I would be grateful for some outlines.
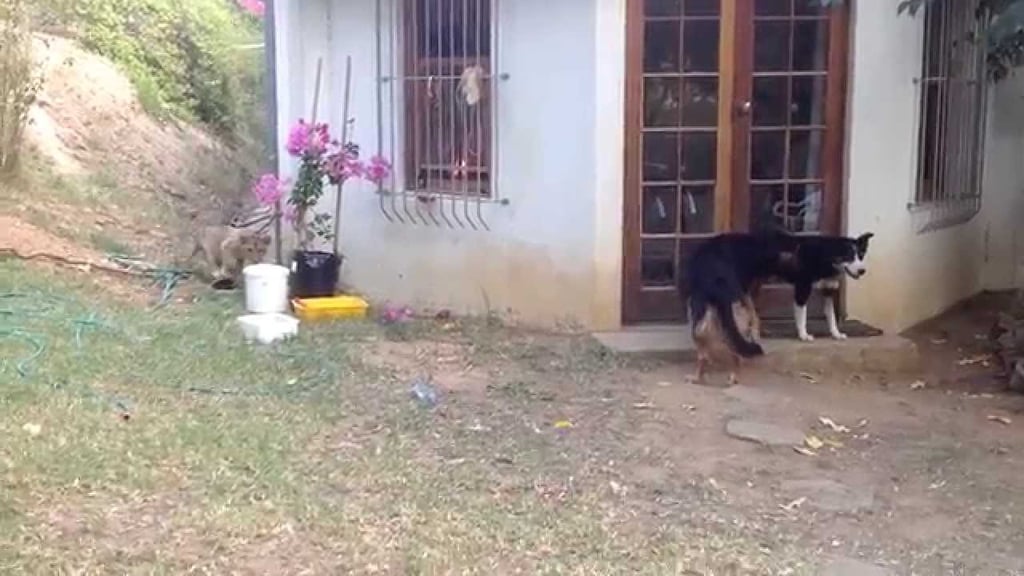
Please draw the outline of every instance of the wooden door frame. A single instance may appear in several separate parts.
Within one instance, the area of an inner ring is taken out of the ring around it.
[[[641,253],[642,203],[642,166],[643,100],[644,0],[627,0],[626,8],[624,146],[623,263],[621,321],[624,325],[642,322],[638,299],[629,297],[639,288],[641,260],[636,256]],[[714,198],[714,230],[719,231],[727,230],[731,217],[730,204],[732,177],[731,165],[733,120],[728,108],[720,105],[718,111],[716,138],[716,168]],[[718,77],[720,102],[726,97],[733,100],[734,64],[735,3],[749,0],[722,0],[720,11],[719,56]]]
[[[716,232],[730,231],[747,226],[736,227],[734,215],[749,213],[749,194],[739,193],[746,188],[746,162],[733,162],[736,154],[745,154],[749,141],[749,130],[743,130],[736,121],[736,93],[740,82],[750,82],[750,66],[741,66],[740,58],[752,58],[753,33],[739,34],[740,22],[751,21],[752,0],[722,0],[720,11],[719,60],[719,101],[728,105],[719,104],[717,134],[717,158],[714,223]],[[641,322],[640,301],[632,295],[639,289],[643,190],[642,179],[644,0],[627,0],[625,19],[624,181],[621,323],[627,325]],[[830,17],[827,92],[838,96],[826,98],[826,125],[830,126],[824,146],[823,169],[827,175],[826,186],[836,191],[835,200],[824,207],[825,228],[845,234],[843,213],[847,198],[845,183],[846,114],[850,49],[850,4],[855,0],[850,0],[830,9],[836,12]],[[842,308],[844,298],[840,297],[839,302]]]
[[[641,259],[635,256],[640,253],[641,247],[642,155],[643,99],[644,4],[644,0],[626,0],[624,125],[623,242],[621,318],[622,324],[634,323],[640,318],[639,301],[632,296],[637,288],[634,283],[640,278]]]
[[[850,1],[831,7],[828,22],[829,47],[828,45],[825,108],[825,121],[826,131],[822,154],[822,171],[825,175],[825,189],[821,232],[827,234],[844,234],[843,209],[846,203],[845,174],[846,111],[850,48],[849,27]],[[741,159],[732,163],[731,197],[727,200],[735,217],[727,224],[730,230],[749,231],[750,193],[749,168],[749,154],[752,114],[738,118],[735,112],[740,102],[736,95],[750,95],[753,85],[753,41],[754,35],[753,0],[721,0],[736,7],[738,12],[735,19],[736,54],[732,100],[733,104],[729,112],[734,117],[732,123],[733,147],[731,151],[732,158]],[[845,307],[845,282],[841,282],[837,303],[841,316]],[[817,311],[821,301],[817,294],[813,294],[811,309]],[[787,289],[774,296],[792,300],[791,291]]]

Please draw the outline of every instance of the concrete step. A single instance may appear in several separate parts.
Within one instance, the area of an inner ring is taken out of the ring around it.
[[[900,336],[884,335],[838,341],[829,338],[819,338],[812,342],[784,339],[769,339],[762,342],[767,355],[750,361],[749,365],[777,371],[822,373],[845,372],[883,373],[891,374],[912,373],[921,369],[921,360],[916,345],[910,340]],[[691,362],[695,360],[696,354],[689,327],[684,325],[648,325],[628,328],[620,331],[593,333],[596,339],[611,350],[625,354],[639,354],[673,360]]]

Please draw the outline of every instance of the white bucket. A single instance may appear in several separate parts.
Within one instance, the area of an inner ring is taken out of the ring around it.
[[[269,314],[286,312],[288,308],[288,279],[290,272],[288,268],[272,264],[262,263],[248,266],[243,269],[246,308],[248,312],[255,314]]]

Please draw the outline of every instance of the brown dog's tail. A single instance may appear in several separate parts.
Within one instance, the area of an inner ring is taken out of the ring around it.
[[[738,328],[733,311],[732,301],[728,298],[714,298],[710,304],[714,307],[717,312],[727,340],[733,351],[745,358],[760,356],[764,354],[763,348],[757,343],[747,339],[741,334]]]

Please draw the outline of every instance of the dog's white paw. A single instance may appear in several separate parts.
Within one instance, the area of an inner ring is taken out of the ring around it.
[[[800,340],[806,342],[810,342],[814,340],[813,336],[809,334],[800,334],[798,336]]]
[[[846,334],[838,331],[832,333],[832,338],[836,340],[845,340],[849,337]]]

